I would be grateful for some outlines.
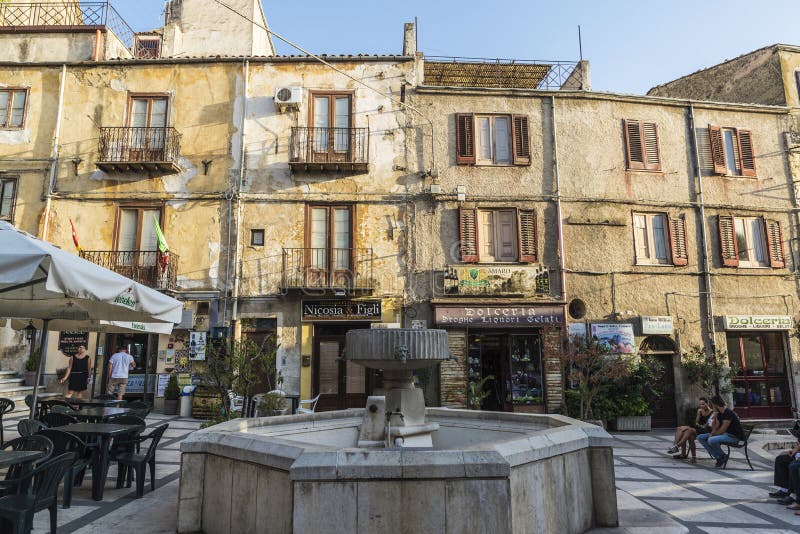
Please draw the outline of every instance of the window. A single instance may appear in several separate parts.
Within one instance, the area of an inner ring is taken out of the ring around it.
[[[456,115],[456,162],[460,165],[529,165],[531,161],[528,117],[520,115],[477,115],[469,113]]]
[[[156,233],[154,220],[158,220],[161,225],[161,209],[157,207],[127,207],[119,209],[117,231],[117,251],[125,252],[140,251],[156,251],[158,241]]]
[[[637,170],[660,171],[661,167],[660,149],[658,137],[658,128],[656,123],[652,122],[646,122],[635,120],[623,120],[626,143],[627,167],[630,170]]]
[[[735,217],[728,215],[719,215],[718,220],[720,238],[721,254],[724,266],[737,267],[766,267],[781,268],[785,267],[785,261],[780,223],[773,220],[769,220],[759,217]]]
[[[669,265],[684,266],[688,264],[688,256],[686,242],[685,220],[683,216],[675,218],[670,217],[666,214],[650,213],[633,213],[633,220],[636,263],[647,265]]]
[[[14,212],[16,194],[17,180],[16,178],[6,178],[0,177],[0,220],[12,221]]]
[[[27,95],[27,89],[5,89],[0,91],[0,128],[12,129],[13,128],[22,128],[24,124],[25,118]]]
[[[733,176],[756,176],[755,159],[751,131],[747,130],[708,125],[711,155],[715,174]]]
[[[314,155],[314,161],[348,161],[351,144],[352,124],[352,94],[346,93],[335,93],[329,94],[313,93],[312,98],[312,112],[309,117],[312,129],[312,151]]]
[[[538,262],[536,220],[535,211],[512,208],[484,209],[471,209],[461,208],[460,213],[460,231],[461,259],[465,262]]]
[[[265,235],[263,229],[251,229],[251,246],[264,246],[264,239]]]
[[[353,206],[343,206],[309,206],[307,213],[307,234],[306,239],[308,252],[306,256],[306,262],[307,266],[319,282],[327,281],[330,275],[336,280],[346,276],[352,272],[353,256],[352,240],[354,223],[353,218]]]
[[[131,128],[129,145],[130,149],[129,156],[131,161],[162,161],[164,157],[164,150],[166,139],[166,129],[168,118],[168,98],[162,95],[137,95],[130,98],[128,124]]]

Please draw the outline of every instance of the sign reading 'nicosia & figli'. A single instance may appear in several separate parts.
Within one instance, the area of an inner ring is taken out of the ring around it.
[[[789,330],[793,328],[793,320],[791,316],[769,316],[747,315],[737,315],[733,316],[724,316],[725,330]]]

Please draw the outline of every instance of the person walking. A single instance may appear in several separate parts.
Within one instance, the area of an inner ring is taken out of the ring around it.
[[[129,371],[136,367],[134,359],[127,351],[127,347],[121,346],[116,353],[110,357],[108,371],[109,379],[107,393],[111,395],[116,395],[118,400],[122,400],[127,386]]]
[[[721,444],[735,444],[744,439],[744,431],[741,425],[738,415],[729,408],[721,396],[718,395],[713,397],[711,401],[715,414],[715,421],[711,432],[700,435],[696,438],[716,461],[715,467],[719,468],[723,466],[727,460],[727,455],[722,451]]]
[[[70,358],[67,370],[64,376],[60,381],[60,383],[68,382],[67,390],[68,388],[67,398],[71,398],[75,397],[83,399],[88,388],[89,378],[89,371],[92,367],[91,360],[84,345],[80,345],[75,355]]]

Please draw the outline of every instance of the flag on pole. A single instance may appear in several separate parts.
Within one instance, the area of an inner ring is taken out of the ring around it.
[[[79,243],[76,228],[70,216],[69,220],[71,225],[72,237],[75,246],[79,254],[83,251]]]
[[[163,271],[167,267],[169,260],[169,248],[159,224],[158,219],[154,216],[153,218],[154,226],[157,238],[157,245],[159,252],[159,262]]]

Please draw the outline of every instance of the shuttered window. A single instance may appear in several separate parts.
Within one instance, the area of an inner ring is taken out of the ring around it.
[[[735,267],[761,267],[784,268],[785,263],[782,232],[779,221],[767,220],[761,217],[734,217],[730,215],[719,215],[718,219],[722,262],[724,266]]]
[[[658,137],[658,127],[656,123],[636,120],[624,120],[623,123],[625,133],[627,154],[627,161],[628,169],[633,170],[661,171],[661,166],[660,147]]]
[[[534,210],[500,209],[475,209],[461,208],[459,213],[460,243],[461,261],[470,263],[521,262],[538,262],[536,217]]]
[[[520,115],[478,115],[470,113],[456,114],[456,164],[461,165],[529,165],[531,161],[529,124],[528,117]]]
[[[633,213],[633,220],[636,263],[642,265],[667,265],[684,266],[688,264],[688,252],[686,240],[685,220],[683,216],[675,218],[671,217],[666,214],[652,213]]]
[[[708,125],[711,159],[715,174],[733,176],[745,176],[756,177],[756,170],[755,155],[751,131],[749,130]]]

